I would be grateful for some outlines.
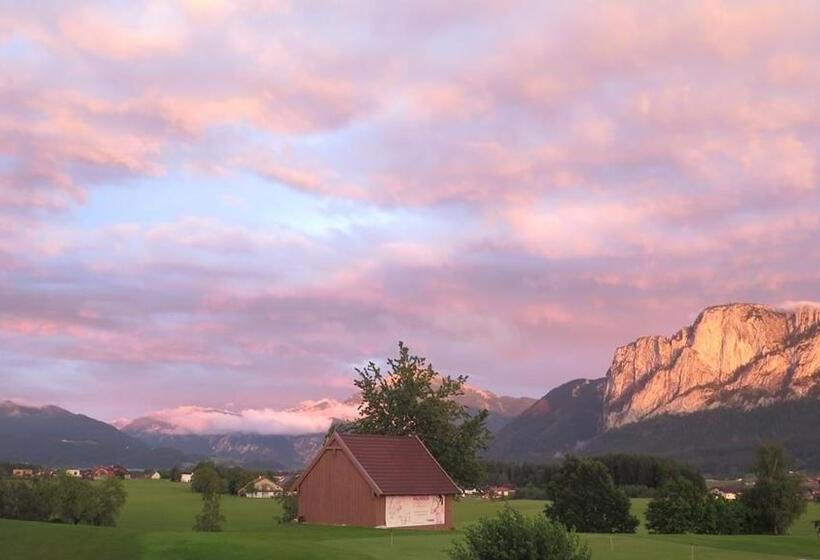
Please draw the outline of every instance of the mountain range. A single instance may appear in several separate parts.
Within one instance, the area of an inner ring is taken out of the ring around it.
[[[177,449],[190,456],[211,457],[221,461],[240,464],[251,467],[297,469],[308,462],[321,445],[325,432],[293,435],[264,434],[244,432],[214,433],[193,433],[176,424],[169,422],[161,416],[148,415],[121,425],[121,430],[153,447],[169,447]],[[489,411],[488,424],[491,431],[497,431],[534,403],[536,398],[498,396],[493,393],[467,385],[457,401],[472,410],[485,409]],[[327,399],[305,403],[287,411],[294,414],[308,414],[326,411],[349,411],[345,417],[338,417],[333,420],[348,420],[352,418],[359,402],[358,395],[341,402]],[[194,407],[185,407],[189,413],[206,413],[212,415],[234,415],[234,412]]]
[[[765,439],[778,439],[788,446],[801,466],[820,468],[820,317],[820,308],[811,305],[785,311],[757,304],[727,304],[704,309],[691,326],[684,327],[672,336],[645,336],[617,349],[604,378],[574,380],[554,389],[499,431],[488,454],[493,458],[526,461],[548,461],[568,452],[594,454],[613,452],[649,453],[684,460],[711,472],[738,472],[751,462],[753,450]]]
[[[183,453],[175,449],[169,449],[161,446],[153,447],[120,431],[108,424],[81,414],[75,414],[55,406],[36,407],[26,406],[3,400],[0,404],[0,461],[83,468],[99,464],[121,464],[136,467],[169,467],[184,460]]]
[[[809,305],[787,310],[752,304],[730,304],[706,308],[693,322],[670,337],[648,335],[616,349],[609,369],[603,377],[573,380],[551,390],[541,399],[506,397],[468,386],[458,401],[473,410],[489,409],[489,426],[496,435],[486,457],[493,459],[538,462],[552,461],[566,453],[593,454],[620,452],[651,454],[683,460],[710,474],[740,473],[750,464],[755,447],[768,438],[784,442],[801,467],[820,468],[820,331],[820,307]],[[237,412],[188,406],[143,417],[114,426],[56,407],[27,407],[6,401],[0,404],[0,461],[28,462],[59,466],[85,466],[98,463],[122,463],[131,466],[163,467],[207,457],[251,467],[296,469],[302,466],[321,444],[324,433],[316,430],[288,435],[269,433]],[[342,402],[326,398],[283,411],[297,418],[314,414],[349,420],[359,401],[354,397]],[[208,420],[207,427],[189,421],[191,417]]]

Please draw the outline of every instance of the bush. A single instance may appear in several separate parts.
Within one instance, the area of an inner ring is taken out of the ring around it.
[[[282,512],[280,518],[280,523],[289,523],[298,518],[298,497],[294,494],[285,494],[277,498],[282,507]]]
[[[748,512],[743,502],[739,500],[728,500],[720,496],[707,494],[705,503],[704,516],[698,533],[724,535],[743,534],[749,532],[748,521]]]
[[[452,560],[590,560],[591,553],[587,545],[575,534],[567,531],[564,526],[541,515],[527,517],[506,505],[494,518],[482,518],[476,524],[466,528],[464,540],[456,543],[447,553]]]
[[[549,492],[553,502],[544,509],[547,516],[577,531],[600,533],[634,533],[640,521],[630,513],[630,501],[623,491],[616,487],[605,466],[598,461],[568,456],[550,484]]]
[[[650,532],[671,534],[700,532],[705,516],[706,494],[686,479],[678,478],[668,481],[661,489],[658,496],[649,503],[646,513],[646,524]]]

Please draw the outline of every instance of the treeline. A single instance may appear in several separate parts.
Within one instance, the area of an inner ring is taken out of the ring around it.
[[[194,492],[203,493],[207,490],[222,494],[226,493],[235,495],[247,484],[260,476],[269,476],[272,480],[275,476],[273,472],[266,471],[248,470],[238,466],[229,467],[217,464],[211,461],[204,461],[199,463],[194,467],[191,488]],[[175,466],[170,473],[171,480],[178,481],[180,471]]]
[[[779,441],[785,443],[798,469],[811,470],[820,468],[820,411],[816,397],[812,397],[748,410],[725,407],[682,415],[663,415],[608,431],[598,436],[591,442],[588,452],[592,455],[600,455],[613,450],[634,454],[658,454],[675,459],[684,460],[702,472],[720,478],[735,478],[748,473],[749,466],[754,460],[754,454],[761,441]]]
[[[121,481],[117,479],[109,479],[96,483],[63,475],[58,477],[26,480],[6,479],[0,480],[0,518],[34,521],[113,526],[117,516],[126,500],[126,492]]]
[[[618,454],[610,454],[591,458],[604,465],[615,485],[621,488],[629,497],[653,497],[662,486],[671,479],[684,478],[705,492],[706,484],[704,479],[693,467],[673,460],[644,455]],[[516,463],[497,461],[485,463],[488,485],[512,484],[517,488],[516,498],[547,499],[547,489],[560,471],[561,464]]]
[[[784,534],[806,509],[802,478],[789,470],[790,459],[782,445],[769,443],[758,448],[754,472],[757,478],[754,486],[742,492],[738,499],[728,500],[721,496],[712,494],[682,478],[670,479],[660,490],[658,496],[650,502],[646,514],[648,530],[659,533],[741,534]]]
[[[40,467],[36,465],[25,463],[16,463],[0,462],[0,480],[11,478],[13,470],[18,468],[31,469],[36,472],[40,470]]]

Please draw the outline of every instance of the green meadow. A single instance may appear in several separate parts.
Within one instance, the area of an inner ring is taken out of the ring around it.
[[[224,532],[212,534],[194,533],[191,527],[202,500],[185,485],[161,481],[127,481],[128,500],[116,528],[77,526],[0,520],[0,558],[10,560],[91,559],[96,560],[275,559],[379,559],[383,558],[432,560],[446,557],[446,550],[460,532],[402,531],[278,524],[279,505],[273,500],[256,500],[225,496],[221,505],[228,522]],[[820,559],[820,542],[815,534],[811,520],[820,519],[820,505],[811,504],[807,513],[787,536],[675,536],[649,535],[644,532],[629,536],[587,535],[595,559],[630,560],[729,560]],[[503,504],[467,498],[456,505],[456,520],[459,529],[497,511]],[[543,502],[522,500],[509,502],[514,507],[532,515],[542,510]],[[633,507],[640,516],[645,509],[647,500],[633,500]]]

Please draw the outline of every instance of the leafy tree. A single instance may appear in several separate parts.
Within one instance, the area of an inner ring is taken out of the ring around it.
[[[759,447],[754,471],[757,477],[754,487],[743,493],[742,500],[748,512],[751,532],[779,535],[785,534],[793,523],[806,510],[806,502],[803,494],[802,481],[799,475],[790,473],[788,469],[790,461],[782,445],[774,443],[767,443]]]
[[[464,540],[455,543],[448,553],[451,560],[589,560],[591,556],[590,548],[575,534],[567,531],[564,526],[541,515],[528,517],[507,506],[493,518],[482,518],[475,524],[466,528]]]
[[[749,531],[747,520],[748,516],[745,505],[741,500],[728,500],[720,496],[708,494],[706,496],[703,520],[697,532],[705,534],[715,534],[724,535],[743,534]]]
[[[181,471],[177,465],[174,465],[170,471],[169,473],[169,477],[168,478],[173,482],[179,482],[180,480]]]
[[[64,522],[73,524],[114,525],[117,515],[125,502],[126,494],[122,482],[118,479],[110,479],[94,484],[88,481],[62,476],[56,479],[39,479],[31,481],[18,481],[12,480],[0,482],[0,517],[5,518],[38,521]]]
[[[61,475],[55,485],[55,494],[53,504],[52,518],[71,523],[75,525],[88,520],[89,513],[92,507],[92,495],[93,491],[90,487],[90,483],[76,478]]]
[[[677,478],[667,482],[648,506],[646,514],[648,530],[655,533],[688,533],[729,535],[746,533],[748,529],[746,508],[740,500],[728,500],[722,497],[708,493],[686,478]]]
[[[96,525],[111,526],[115,525],[117,515],[125,503],[127,494],[121,479],[112,478],[103,480],[97,485],[93,487],[93,492],[91,495],[91,505],[88,518],[91,524]]]
[[[191,487],[192,491],[205,494],[210,492],[217,493],[224,493],[226,490],[226,484],[224,480],[220,475],[215,466],[212,462],[204,462],[198,464],[194,470],[191,482]]]
[[[630,502],[626,495],[614,485],[612,478],[603,464],[594,460],[567,456],[560,468],[551,481],[549,489],[553,502],[545,508],[546,515],[572,529],[583,532],[606,533],[634,533],[639,523],[637,518],[630,514]]]
[[[260,473],[253,471],[246,470],[240,467],[222,468],[217,467],[217,471],[225,480],[227,492],[235,495],[246,485],[253,480],[258,477]]]
[[[673,460],[645,455],[623,454],[611,454],[591,457],[603,463],[612,477],[615,485],[623,489],[631,497],[654,497],[656,490],[672,478],[685,477],[699,488],[706,491],[706,485],[702,475],[688,465]],[[513,484],[520,487],[531,485],[546,487],[560,466],[553,464],[516,463],[497,461],[489,461],[484,463],[489,484]]]
[[[472,416],[465,406],[458,404],[454,399],[461,394],[468,377],[460,375],[455,378],[441,375],[422,357],[411,355],[407,346],[399,341],[399,356],[388,360],[389,373],[385,374],[372,362],[362,369],[355,369],[358,376],[354,383],[361,391],[360,417],[357,421],[335,428],[342,431],[388,435],[415,435],[419,437],[442,466],[457,482],[465,486],[474,486],[483,479],[483,468],[477,457],[479,451],[487,448],[490,436],[486,423],[488,413],[485,409]]]
[[[706,494],[689,480],[682,478],[675,478],[667,482],[660,490],[658,495],[649,503],[646,513],[646,523],[650,532],[671,534],[678,533],[698,533],[705,516],[706,500]]]
[[[215,491],[208,491],[203,494],[203,504],[201,512],[196,516],[195,521],[194,530],[201,532],[220,532],[225,521],[225,517],[221,514],[220,505],[221,495]]]

